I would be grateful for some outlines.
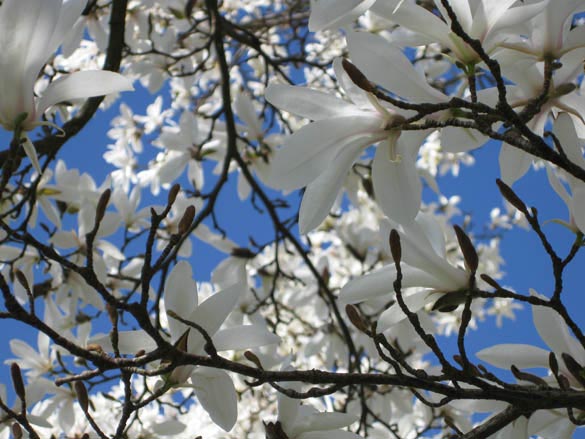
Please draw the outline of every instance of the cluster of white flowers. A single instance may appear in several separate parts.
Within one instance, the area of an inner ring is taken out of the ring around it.
[[[564,301],[565,272],[585,243],[585,108],[583,0],[303,0],[299,1],[135,0],[3,0],[0,5],[0,124],[11,136],[0,156],[0,317],[35,330],[36,347],[10,333],[10,383],[0,384],[0,439],[28,437],[322,439],[452,437],[530,438],[534,436],[570,438],[584,416],[585,337]],[[522,293],[505,286],[501,240],[519,228],[533,231],[551,261],[552,290],[543,296],[544,284]],[[473,150],[500,144],[500,206],[489,206],[485,226],[466,211],[468,199],[442,193],[442,177],[460,178],[465,167],[482,167]],[[533,168],[563,201],[569,213],[550,219],[569,230],[569,250],[561,255],[549,239],[536,210],[528,208],[511,187]],[[97,182],[93,164],[72,165],[59,149],[90,121],[99,107],[116,111],[106,138],[84,148],[102,148],[109,174]],[[475,352],[466,343],[466,331],[482,331],[482,325],[513,325],[521,309],[531,308],[536,330],[548,348],[503,343]],[[205,250],[223,259],[197,282],[195,261]],[[247,241],[226,233],[225,223],[239,222]],[[243,202],[253,206],[258,223],[244,221]],[[482,363],[512,371],[514,381]],[[547,370],[545,377],[524,371],[535,366]],[[227,221],[223,203],[234,202]],[[304,188],[301,203],[291,191]],[[479,422],[476,413],[493,414]]]

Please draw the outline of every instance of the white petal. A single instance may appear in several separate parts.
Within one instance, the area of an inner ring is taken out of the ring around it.
[[[323,413],[313,413],[304,417],[303,422],[307,427],[301,431],[322,431],[333,430],[345,427],[359,420],[358,416],[346,413],[325,412]]]
[[[43,95],[38,102],[37,109],[37,113],[42,114],[48,107],[67,100],[91,97],[105,95],[116,92],[126,91],[130,91],[134,89],[131,81],[118,73],[106,71],[79,71],[63,77],[55,81],[48,86]]]
[[[573,189],[573,196],[571,202],[570,208],[572,213],[574,222],[582,233],[585,233],[585,185],[582,184],[577,187]]]
[[[240,350],[263,346],[277,343],[280,341],[280,337],[270,332],[266,329],[258,325],[243,325],[220,330],[217,332],[213,338],[214,345],[218,351],[233,350]]]
[[[397,301],[381,314],[377,326],[377,332],[383,332],[389,329],[406,318],[406,313],[405,315]],[[403,299],[409,311],[415,313],[422,309],[426,304],[435,300],[435,295],[423,290],[409,295],[404,295]]]
[[[331,431],[306,432],[296,436],[296,439],[361,439],[361,436],[354,433],[340,430],[335,430]]]
[[[328,119],[341,116],[346,116],[359,113],[359,109],[353,104],[331,94],[308,88],[281,84],[273,84],[268,87],[265,93],[266,100],[276,107],[280,109],[311,120],[317,120]]]
[[[376,201],[388,217],[400,224],[407,224],[413,221],[420,208],[422,193],[422,185],[416,169],[415,161],[408,151],[402,154],[402,158],[392,161],[388,155],[388,140],[378,145],[372,167],[372,176]]]
[[[441,148],[446,152],[456,153],[469,151],[480,147],[486,143],[489,138],[478,131],[471,129],[466,129],[458,127],[446,127],[441,130]]]
[[[179,261],[169,274],[165,283],[164,292],[164,303],[166,312],[173,311],[179,316],[188,320],[192,312],[196,309],[198,302],[197,284],[194,280],[191,265],[185,261]],[[171,341],[175,343],[189,327],[183,323],[169,316],[168,323],[171,335]]]
[[[118,336],[118,346],[121,354],[134,354],[140,350],[151,351],[156,348],[156,342],[143,330],[134,330],[130,331],[119,331]],[[97,335],[91,338],[87,343],[100,345],[106,352],[113,352],[113,348],[111,342],[109,334],[103,334],[101,335]]]
[[[173,436],[177,435],[181,433],[186,429],[186,425],[176,420],[167,420],[160,422],[154,423],[151,428],[153,432],[157,435],[166,436],[173,435]]]
[[[237,394],[233,382],[227,373],[222,370],[204,367],[198,367],[191,377],[193,382],[198,400],[216,424],[226,431],[230,431],[233,427],[237,419]]]
[[[342,289],[339,296],[339,301],[345,304],[350,303],[355,303],[388,295],[388,299],[392,298],[394,294],[393,282],[396,280],[396,268],[394,264],[391,264],[349,281]],[[436,279],[424,271],[402,264],[403,280],[403,288],[415,286],[422,287],[434,287],[436,283]]]
[[[389,91],[409,100],[420,102],[441,102],[447,99],[445,95],[430,86],[422,75],[416,71],[408,59],[399,48],[392,45],[382,37],[365,32],[353,32],[348,35],[347,40],[350,56],[356,65],[366,76],[370,80],[380,85]]]
[[[554,123],[553,130],[554,133],[557,137],[563,150],[571,162],[581,167],[585,167],[585,160],[581,148],[582,143],[577,136],[574,123],[571,117],[568,113],[560,113]]]
[[[535,346],[523,344],[500,344],[481,350],[475,354],[480,360],[497,367],[509,370],[512,364],[521,369],[539,367],[544,367],[548,368],[548,363],[549,351]]]
[[[347,145],[329,165],[323,173],[315,180],[308,185],[303,196],[299,212],[299,228],[301,234],[305,234],[318,227],[328,214],[351,167],[354,162],[359,156],[363,148],[363,142],[361,139],[352,145]]]
[[[190,320],[195,322],[208,332],[211,337],[216,333],[227,317],[232,311],[242,294],[247,288],[245,284],[237,284],[213,294],[202,303],[192,314]],[[192,329],[189,336],[188,345],[188,351],[192,353],[197,353],[204,344],[204,339],[196,330]]]
[[[315,32],[340,26],[358,17],[370,8],[374,4],[376,0],[320,0],[317,2],[313,2],[308,25],[310,31]]]
[[[541,338],[556,355],[560,358],[562,353],[567,353],[571,355],[581,364],[585,364],[585,352],[582,346],[570,335],[568,327],[560,315],[555,311],[550,308],[539,306],[532,306],[534,324]],[[535,294],[532,289],[530,294]]]
[[[511,146],[505,143],[502,143],[499,159],[501,179],[510,186],[527,172],[532,162],[532,156],[517,148]]]
[[[375,115],[365,115],[363,116],[341,117],[314,122],[304,126],[287,139],[285,146],[276,152],[271,164],[271,173],[267,184],[277,189],[290,190],[296,189],[307,185],[317,178],[342,149],[361,141],[364,147],[374,142],[376,137],[373,133],[377,133],[382,119]]]

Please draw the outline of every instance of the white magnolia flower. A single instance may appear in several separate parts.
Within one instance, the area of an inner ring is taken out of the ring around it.
[[[545,2],[541,2],[536,4],[513,6],[517,0],[461,0],[449,2],[463,30],[472,38],[480,41],[485,51],[489,54],[493,51],[514,32],[522,28],[526,21],[531,18],[543,9]],[[413,1],[406,0],[387,0],[378,2],[371,8],[373,12],[416,33],[413,44],[420,45],[438,42],[450,49],[453,57],[464,65],[475,64],[481,61],[478,54],[451,30],[451,20],[440,0],[435,0],[435,4],[441,13],[442,19]]]
[[[429,132],[415,131],[402,132],[392,127],[403,119],[402,115],[392,108],[385,106],[372,95],[357,87],[343,69],[341,60],[337,59],[334,66],[337,79],[350,101],[312,89],[285,85],[272,85],[267,89],[266,97],[274,106],[315,121],[304,126],[287,139],[283,148],[275,152],[271,165],[271,174],[268,185],[290,191],[307,185],[300,208],[299,225],[301,233],[306,233],[319,225],[327,215],[351,166],[368,146],[379,143],[373,163],[373,181],[377,199],[385,214],[400,223],[406,223],[414,219],[420,207],[422,186],[417,173],[415,162],[418,148]]]
[[[582,368],[585,363],[585,350],[578,340],[572,336],[567,325],[561,316],[551,308],[533,305],[532,310],[534,324],[542,340],[548,346],[549,350],[527,344],[499,344],[479,351],[475,354],[480,360],[497,367],[509,370],[512,364],[519,369],[536,368],[543,368],[548,370],[550,366],[549,353],[553,352],[557,359],[560,373],[568,379],[571,386],[579,389],[583,388],[582,384],[576,379],[563,358],[563,354],[569,354]],[[571,438],[576,427],[568,418],[566,410],[539,410],[531,416],[528,425],[528,437],[535,434],[542,437]],[[550,385],[556,385],[556,380],[550,373],[545,379]],[[545,300],[547,298],[530,289],[531,294]]]
[[[82,71],[63,76],[50,84],[37,99],[34,94],[34,85],[45,63],[60,45],[80,15],[87,3],[83,0],[4,0],[0,8],[0,46],[2,50],[0,57],[0,70],[2,77],[0,84],[0,124],[7,130],[23,129],[27,131],[40,124],[39,119],[48,108],[60,102],[106,94],[133,89],[130,81],[117,73],[106,71]],[[40,169],[32,144],[28,141],[25,149],[36,168]]]
[[[402,252],[401,268],[403,277],[402,282],[402,288],[416,287],[420,288],[403,293],[404,302],[412,313],[448,294],[454,293],[466,289],[469,284],[469,274],[462,269],[452,266],[446,259],[444,234],[442,229],[432,216],[420,213],[414,223],[404,226],[394,226],[400,233]],[[393,283],[396,279],[397,273],[395,264],[390,264],[351,281],[340,291],[339,300],[344,303],[356,303],[384,296],[390,296],[394,294]],[[378,331],[382,332],[406,317],[397,303],[382,313],[378,322]]]
[[[278,397],[278,424],[267,424],[268,437],[272,437],[269,432],[270,428],[276,429],[277,433],[279,428],[283,431],[288,439],[360,439],[360,436],[351,432],[340,430],[340,428],[347,426],[358,420],[357,416],[345,413],[331,412],[327,412],[323,413],[308,405],[301,405],[301,400],[291,398],[279,392]],[[300,383],[293,383],[286,387],[299,391],[300,387]]]
[[[184,344],[186,352],[199,355],[204,355],[205,340],[199,332],[169,315],[171,311],[179,317],[195,323],[204,329],[211,338],[217,351],[240,350],[276,343],[281,339],[260,325],[241,325],[220,329],[223,324],[238,302],[241,294],[246,289],[245,285],[237,284],[211,295],[202,303],[198,303],[197,285],[193,279],[191,266],[186,261],[181,261],[171,271],[165,284],[165,292],[164,305],[166,312],[162,317],[166,320],[171,337],[170,342],[174,344]],[[224,370],[186,365],[177,368],[158,385],[192,387],[200,404],[205,408],[214,422],[228,432],[237,420],[237,395],[231,379]],[[152,350],[156,348],[154,341],[142,330],[136,331],[123,331],[119,333],[119,348],[122,353],[134,353],[141,349]],[[99,344],[106,350],[111,351],[112,347],[108,334],[94,338],[93,342]]]

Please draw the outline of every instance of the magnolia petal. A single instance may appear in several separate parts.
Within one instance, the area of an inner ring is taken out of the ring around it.
[[[190,315],[196,308],[198,304],[198,299],[197,284],[193,279],[193,275],[191,265],[185,261],[179,261],[173,268],[166,280],[164,290],[164,305],[167,312],[172,311],[184,319],[189,319]],[[183,323],[169,316],[168,319],[168,325],[171,335],[171,342],[175,343],[189,327]]]
[[[262,128],[262,124],[256,113],[252,100],[246,92],[240,92],[237,96],[234,102],[234,109],[238,117],[245,123],[249,133],[249,136],[253,139],[257,139],[261,138],[263,133]]]
[[[241,296],[247,289],[246,283],[239,283],[213,294],[202,303],[196,309],[191,315],[190,320],[199,324],[211,337],[216,333],[227,317],[231,313]],[[195,330],[191,330],[188,342],[188,351],[192,353],[197,353],[202,347],[204,343],[203,337]]]
[[[351,103],[331,94],[305,87],[294,86],[282,84],[273,84],[266,89],[265,96],[266,100],[276,107],[280,109],[311,120],[319,120],[356,114],[360,111]]]
[[[571,439],[576,428],[566,415],[566,411],[562,412],[555,410],[539,410],[530,417],[528,424],[528,435],[522,436],[523,437],[531,437],[535,435],[540,437],[560,439]]]
[[[23,140],[24,140],[22,144],[24,150],[27,156],[30,160],[36,172],[41,176],[42,172],[35,146],[31,141],[28,136],[25,136]]]
[[[585,233],[585,185],[581,184],[573,189],[573,195],[570,206],[570,209],[572,213],[574,222],[582,233]]]
[[[365,74],[368,79],[380,85],[389,91],[409,100],[420,102],[441,102],[447,99],[445,95],[430,86],[422,75],[415,70],[411,63],[398,47],[392,45],[382,37],[365,32],[351,32],[347,38],[347,42],[351,58],[359,69]]]
[[[157,348],[155,341],[143,330],[134,330],[130,331],[118,331],[118,347],[121,354],[133,354],[141,350],[147,351],[151,351]],[[87,342],[90,344],[95,344],[101,346],[104,351],[109,352],[113,352],[113,349],[109,334],[101,334],[93,337]]]
[[[556,135],[563,150],[571,162],[581,167],[585,167],[585,161],[581,147],[582,142],[578,138],[572,118],[568,113],[560,113],[554,123],[553,130],[554,134]]]
[[[343,150],[339,154],[319,177],[308,185],[304,193],[299,212],[299,228],[301,234],[306,234],[321,224],[321,223],[327,216],[352,165],[360,154],[363,148],[362,139],[352,145],[349,145]]]
[[[393,22],[399,23],[401,26],[428,37],[426,41],[421,41],[420,44],[433,43],[440,42],[446,45],[451,44],[448,36],[450,29],[445,23],[434,14],[412,2],[400,0],[377,1],[372,8],[373,12]],[[397,9],[399,1],[401,3]]]
[[[451,7],[457,18],[457,20],[465,32],[469,32],[472,28],[473,18],[472,13],[470,7],[469,0],[450,0],[449,3]],[[440,1],[436,1],[435,4],[438,8],[445,19],[448,23],[452,23],[447,12]]]
[[[569,209],[571,204],[571,197],[566,189],[559,179],[551,165],[547,162],[545,163],[547,175],[549,183],[553,189],[559,196],[564,202]]]
[[[566,324],[562,318],[557,312],[550,308],[541,306],[533,306],[532,309],[534,324],[541,338],[548,346],[560,358],[561,353],[567,353],[571,355],[581,364],[585,364],[585,351],[575,338],[572,337]],[[543,298],[544,296],[538,295],[533,289],[530,294]]]
[[[490,139],[478,131],[470,129],[449,126],[441,129],[441,149],[446,152],[453,153],[458,153],[467,152],[478,148],[485,144]]]
[[[239,350],[246,349],[279,343],[280,337],[270,332],[266,329],[258,325],[242,325],[220,330],[213,337],[214,346],[218,351],[233,350]]]
[[[511,146],[506,143],[502,143],[502,144],[499,156],[499,160],[501,179],[510,186],[524,175],[528,170],[532,162],[532,156],[517,148]]]
[[[37,114],[42,114],[45,110],[51,106],[64,101],[75,99],[86,98],[105,95],[117,92],[134,90],[132,83],[129,79],[117,73],[108,71],[80,71],[65,76],[53,82],[48,86],[43,95],[38,101],[37,110]]]
[[[314,122],[304,126],[287,139],[285,146],[276,152],[271,164],[271,173],[267,184],[277,189],[290,190],[296,189],[307,185],[313,181],[329,166],[331,162],[342,149],[360,142],[365,147],[377,140],[375,135],[370,133],[377,131],[382,119],[376,115],[361,115],[363,116],[340,117]]]
[[[513,365],[521,369],[539,367],[544,367],[548,368],[548,363],[549,351],[535,346],[523,344],[500,344],[481,350],[475,354],[480,360],[497,367],[505,369],[509,369]]]
[[[342,289],[339,296],[339,302],[346,304],[350,304],[394,294],[394,289],[393,284],[396,279],[396,268],[394,264],[391,264],[349,281]],[[419,269],[402,264],[403,281],[402,284],[403,288],[415,286],[420,287],[428,287],[432,288],[436,283],[436,279],[427,273]]]
[[[315,412],[303,416],[303,427],[296,429],[298,433],[314,431],[323,431],[334,430],[345,427],[359,420],[359,417],[348,413],[324,412]]]
[[[156,435],[167,436],[173,435],[173,436],[177,435],[181,433],[186,429],[186,425],[179,421],[175,420],[169,420],[165,421],[159,422],[153,424],[151,428]]]
[[[388,151],[391,147],[387,141],[378,145],[372,167],[372,176],[376,200],[385,214],[391,219],[400,224],[407,224],[413,221],[420,208],[422,193],[422,184],[418,175],[415,162],[411,154],[407,151],[399,158],[392,160],[388,157]]]
[[[233,383],[230,377],[225,371],[217,369],[200,366],[195,371],[191,377],[195,390],[196,395],[198,400],[210,416],[213,422],[226,431],[230,431],[233,427],[237,419],[237,394]]]
[[[406,318],[406,314],[402,310],[398,302],[396,302],[383,312],[378,320],[377,329],[378,332],[383,332],[389,329]],[[413,294],[403,296],[404,303],[410,312],[415,313],[424,307],[428,303],[432,302],[435,298],[429,292],[424,290],[422,291],[418,291]]]
[[[358,17],[370,8],[374,4],[376,0],[322,0],[312,3],[311,12],[309,20],[308,27],[311,32],[315,32],[331,28],[337,27]]]

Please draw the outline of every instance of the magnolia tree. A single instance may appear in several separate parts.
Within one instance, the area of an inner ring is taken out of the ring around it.
[[[585,420],[585,335],[567,304],[567,268],[575,266],[585,232],[585,113],[583,0],[247,0],[3,0],[0,9],[0,123],[6,132],[0,172],[0,317],[14,327],[9,346],[13,355],[5,361],[11,380],[0,388],[0,438],[258,438],[277,439],[424,438],[569,438]],[[460,198],[441,195],[441,176],[474,164],[474,149],[500,147],[500,172],[489,189],[503,196],[485,229],[459,211]],[[502,283],[500,240],[521,227],[535,236],[549,261],[551,286],[537,285],[525,292]],[[109,175],[97,182],[88,163],[67,164],[61,150],[105,107],[116,113],[106,139],[77,147],[102,151]],[[523,307],[532,313],[535,329],[547,349],[526,344],[500,344],[477,351],[467,341],[468,333],[490,320],[513,331],[515,311]],[[560,249],[537,210],[542,199],[526,197],[514,184],[528,172],[552,187],[569,209],[554,220],[568,229]],[[230,216],[248,202],[260,222],[244,225],[247,241],[225,234],[225,201],[234,192]],[[193,253],[223,252],[223,260],[202,279],[194,279]],[[34,331],[38,345],[28,345],[17,331]],[[293,192],[304,188],[299,208]]]

